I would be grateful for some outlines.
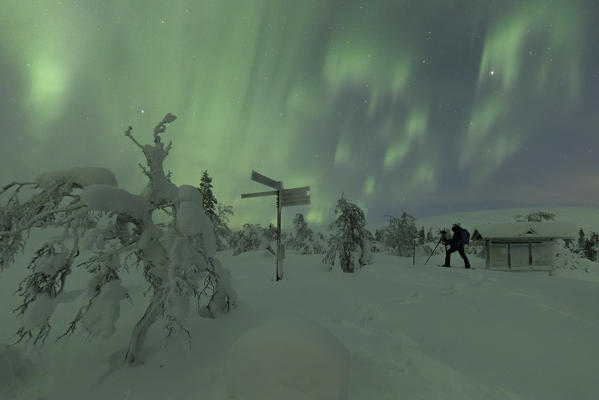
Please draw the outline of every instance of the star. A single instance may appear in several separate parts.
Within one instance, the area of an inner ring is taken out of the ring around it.
[[[491,70],[489,74],[492,76],[496,75],[495,74],[495,71],[493,70]]]
[[[140,112],[142,115],[145,114],[145,111],[143,107],[142,107],[140,111]]]

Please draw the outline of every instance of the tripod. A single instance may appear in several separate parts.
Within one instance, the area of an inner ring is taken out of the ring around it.
[[[424,265],[428,264],[427,263],[430,259],[441,242],[445,243],[444,244],[444,246],[446,246],[446,242],[445,233],[446,232],[442,231],[442,236],[435,247],[432,251],[429,257],[426,261]]]

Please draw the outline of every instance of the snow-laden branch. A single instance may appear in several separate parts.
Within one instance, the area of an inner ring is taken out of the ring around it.
[[[53,215],[60,213],[67,213],[81,209],[86,206],[82,204],[77,204],[66,208],[51,210],[40,214],[34,219],[29,221],[27,225],[18,228],[13,230],[7,231],[0,231],[0,236],[8,235],[14,235],[25,231],[33,228],[35,224]]]

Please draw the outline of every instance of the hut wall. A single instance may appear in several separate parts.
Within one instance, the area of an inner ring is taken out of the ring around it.
[[[531,269],[538,267],[553,267],[553,241],[533,242],[527,242],[521,241],[514,243],[501,240],[500,242],[489,241],[485,242],[488,250],[487,267],[494,269],[510,269],[514,270]]]
[[[532,266],[553,266],[553,242],[545,242],[543,243],[532,243]]]
[[[511,243],[510,248],[511,257],[510,258],[511,264],[511,268],[514,269],[524,268],[526,269],[530,268],[529,259],[529,243]]]
[[[490,268],[507,268],[508,264],[508,247],[506,243],[499,243],[489,242],[489,264]]]

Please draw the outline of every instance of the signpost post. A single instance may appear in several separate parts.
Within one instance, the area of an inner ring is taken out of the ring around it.
[[[283,265],[284,251],[281,244],[281,208],[287,206],[310,205],[310,197],[307,192],[311,189],[309,186],[287,189],[283,189],[283,182],[274,180],[258,173],[253,170],[250,179],[275,189],[277,190],[261,192],[242,194],[241,199],[248,198],[276,195],[277,219],[277,239],[276,270],[276,281],[283,279]]]

